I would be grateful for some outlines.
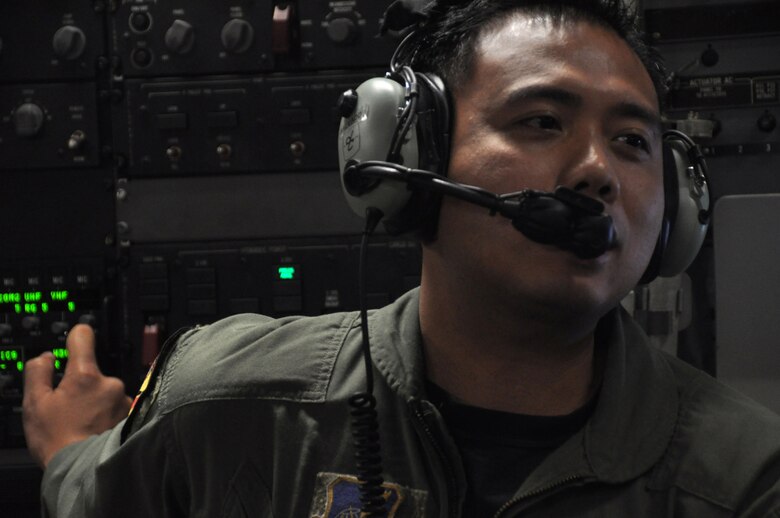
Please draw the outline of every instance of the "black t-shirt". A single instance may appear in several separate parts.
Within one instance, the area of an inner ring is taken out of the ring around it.
[[[438,406],[457,445],[463,460],[468,486],[463,513],[463,517],[492,517],[502,505],[510,500],[521,484],[544,459],[548,455],[580,429],[590,416],[595,405],[595,397],[584,406],[568,415],[549,417],[509,413],[470,406],[456,402],[441,388],[429,382],[428,389],[431,400]]]

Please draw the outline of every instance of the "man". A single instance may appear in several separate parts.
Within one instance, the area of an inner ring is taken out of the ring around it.
[[[500,193],[530,188],[549,191],[561,184],[602,202],[615,224],[619,246],[591,260],[528,240],[508,223],[459,200],[443,199],[435,237],[424,245],[422,286],[370,317],[385,486],[385,516],[688,516],[780,516],[780,418],[680,362],[649,347],[643,334],[616,306],[644,273],[659,234],[663,203],[659,92],[637,50],[616,2],[536,2],[479,0],[447,3],[432,11],[420,31],[417,64],[443,75],[455,104],[449,178]],[[51,357],[28,361],[24,423],[30,449],[46,469],[42,497],[50,516],[355,516],[356,480],[346,400],[363,386],[358,315],[344,314],[311,318],[234,317],[184,335],[162,355],[145,397],[127,421],[96,437],[119,418],[127,403],[113,382],[98,375],[90,332],[79,326],[69,335],[70,361],[59,388],[50,390]],[[455,46],[431,44],[441,33],[461,34]]]

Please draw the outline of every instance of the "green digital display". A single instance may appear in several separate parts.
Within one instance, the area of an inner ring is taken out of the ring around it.
[[[0,347],[0,373],[5,372],[12,372],[14,371],[23,372],[24,368],[24,352],[22,347]],[[54,366],[56,371],[62,371],[67,363],[68,355],[67,348],[53,348],[52,352],[54,356]]]
[[[21,302],[21,294],[17,292],[11,293],[0,293],[0,303],[17,303]]]
[[[80,293],[78,297],[67,290],[53,290],[51,291],[26,291],[0,292],[0,313],[31,314],[46,314],[52,312],[68,312],[73,313],[85,307],[94,307],[94,293]]]
[[[22,347],[2,347],[0,350],[0,373],[3,372],[15,371],[22,372],[24,368],[24,355]]]
[[[68,358],[68,352],[66,348],[61,347],[52,349],[52,353],[55,357],[54,364],[56,370],[61,372],[64,368]]]
[[[297,273],[295,266],[280,266],[277,270],[279,280],[295,280]]]
[[[0,361],[14,361],[18,360],[21,356],[20,352],[15,349],[6,349],[4,350],[0,350]]]

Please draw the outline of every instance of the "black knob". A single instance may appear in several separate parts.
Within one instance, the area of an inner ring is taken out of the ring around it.
[[[250,23],[242,19],[232,19],[223,26],[221,33],[221,40],[224,48],[232,53],[239,54],[247,51],[252,45],[254,38],[254,29]]]
[[[151,50],[146,48],[138,48],[133,51],[131,55],[131,59],[134,65],[138,68],[145,68],[151,65],[153,59],[153,55]]]
[[[130,15],[129,21],[129,25],[132,30],[138,33],[142,33],[147,31],[151,28],[152,22],[152,18],[149,12],[136,12]]]
[[[717,51],[711,47],[713,46],[709,44],[707,48],[703,51],[700,57],[700,60],[703,65],[707,67],[711,67],[717,64],[719,60],[719,55]]]
[[[30,315],[23,317],[21,322],[22,328],[28,331],[32,331],[37,330],[40,326],[40,318],[36,316]]]
[[[88,325],[92,327],[93,329],[97,327],[98,321],[97,317],[92,314],[84,314],[79,317],[79,323]]]
[[[177,54],[183,55],[189,53],[193,48],[195,41],[195,35],[193,26],[184,20],[176,19],[166,32],[165,37],[165,43],[168,49]]]
[[[1,324],[0,325],[0,337],[6,337],[11,336],[11,335],[13,331],[13,327],[9,324],[3,323]]]
[[[86,46],[86,37],[82,30],[74,26],[67,25],[60,28],[54,35],[52,43],[54,53],[60,58],[68,60],[75,60],[82,56]]]
[[[13,375],[10,374],[0,373],[0,394],[5,388],[5,387],[9,386],[13,384],[15,380]]]
[[[342,117],[345,118],[349,117],[354,112],[358,102],[358,95],[356,91],[352,89],[350,89],[342,93],[337,102],[337,106]]]
[[[354,21],[348,18],[342,18],[336,18],[329,21],[326,31],[330,40],[338,44],[348,44],[355,40],[357,33],[357,27]]]
[[[61,335],[66,333],[69,331],[70,327],[69,323],[65,321],[56,321],[51,323],[51,332],[55,335]]]
[[[44,121],[44,113],[41,107],[33,103],[24,103],[16,109],[13,115],[13,120],[17,136],[25,138],[31,138],[36,136],[42,129]]]
[[[771,113],[767,109],[759,118],[757,122],[758,127],[760,131],[768,133],[772,132],[776,128],[777,122],[776,117]]]

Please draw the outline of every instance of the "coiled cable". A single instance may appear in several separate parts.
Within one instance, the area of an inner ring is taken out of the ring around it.
[[[359,268],[359,288],[362,349],[366,373],[366,391],[356,394],[349,398],[349,402],[357,472],[360,486],[361,517],[376,517],[385,515],[385,505],[380,447],[378,415],[376,411],[376,400],[373,394],[373,365],[371,357],[367,316],[367,274],[366,259],[369,239],[383,215],[378,209],[368,208],[366,212],[366,225],[363,232],[360,251]]]

